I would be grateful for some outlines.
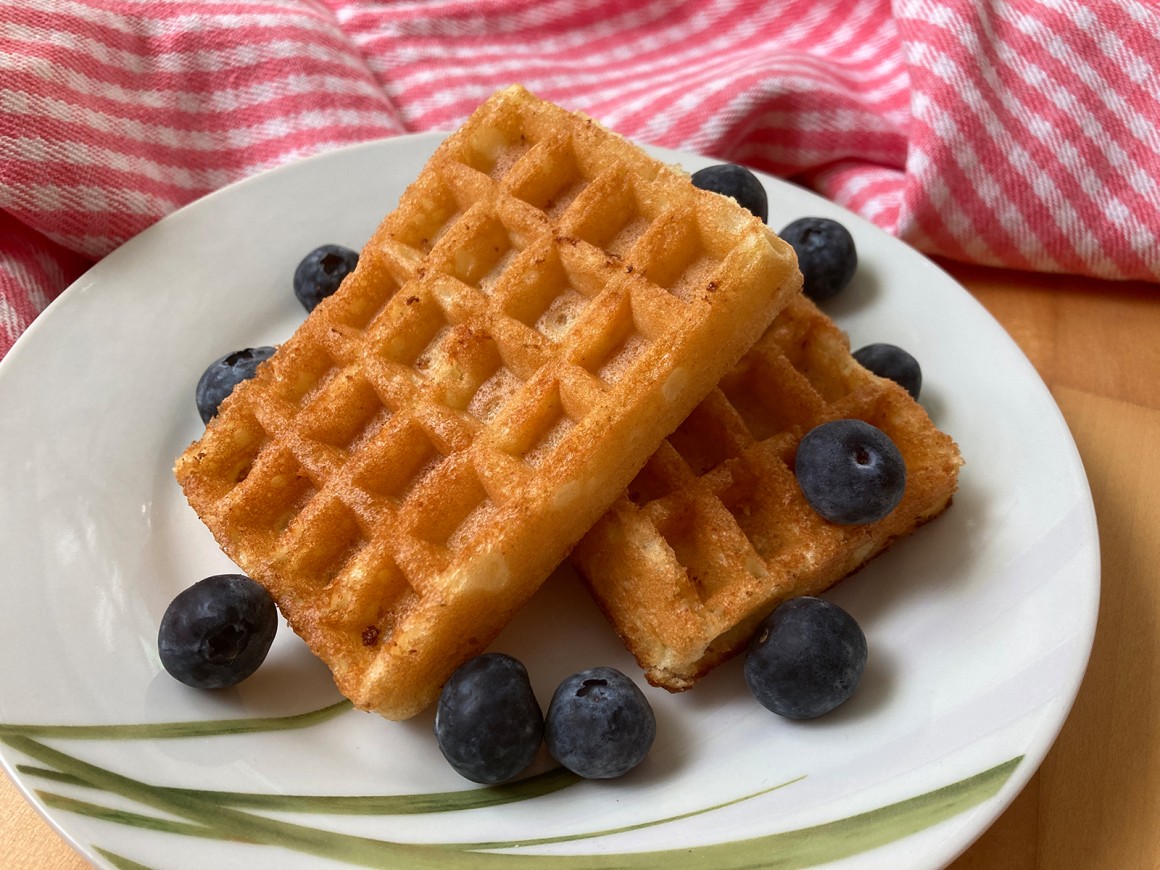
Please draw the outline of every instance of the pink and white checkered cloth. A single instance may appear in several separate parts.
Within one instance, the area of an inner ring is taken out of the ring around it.
[[[1160,281],[1160,11],[1141,0],[538,0],[0,0],[0,356],[47,303],[98,258],[179,206],[244,176],[340,145],[412,131],[453,128],[494,90],[518,80],[543,98],[589,113],[634,139],[731,160],[806,184],[932,255],[1031,270]]]

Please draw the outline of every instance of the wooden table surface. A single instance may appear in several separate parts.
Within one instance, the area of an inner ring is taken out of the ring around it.
[[[1160,285],[1111,283],[1071,277],[1047,276],[942,263],[1007,329],[1046,381],[1070,426],[1087,469],[1101,535],[1102,583],[1099,623],[1088,671],[1068,721],[1042,767],[1005,813],[953,866],[952,870],[1130,870],[1160,867],[1160,626]],[[0,772],[0,865],[7,870],[73,870],[87,866],[25,801],[12,783]]]

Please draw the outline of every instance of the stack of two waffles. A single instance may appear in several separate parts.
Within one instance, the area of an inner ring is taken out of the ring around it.
[[[188,499],[230,558],[270,591],[290,625],[330,667],[340,690],[359,707],[403,720],[429,705],[455,667],[484,649],[562,560],[569,557],[652,682],[679,691],[744,646],[756,623],[786,597],[821,591],[946,507],[954,488],[959,454],[905,391],[859,367],[838,329],[802,295],[793,250],[733,200],[694,188],[689,180],[586,117],[572,115],[515,87],[497,93],[442,145],[365,247],[355,272],[223,406],[202,437],[179,458],[176,473]],[[806,505],[790,469],[797,441],[818,422],[855,416],[882,428],[899,445],[909,473],[899,508],[879,523],[842,528],[822,520]]]

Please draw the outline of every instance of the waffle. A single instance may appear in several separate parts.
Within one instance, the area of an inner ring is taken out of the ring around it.
[[[256,374],[224,402],[202,438],[181,455],[174,470],[186,496],[228,556],[272,593],[284,617],[331,669],[338,687],[356,706],[399,720],[426,708],[455,667],[483,649],[625,487],[667,436],[753,343],[801,285],[792,249],[731,200],[706,192],[590,119],[570,114],[515,87],[497,93],[441,145],[362,251],[357,268]]]
[[[898,385],[869,373],[851,357],[846,336],[807,298],[799,295],[787,306],[760,340],[660,448],[610,510],[576,547],[570,559],[652,684],[677,692],[688,688],[712,668],[743,649],[761,619],[787,598],[822,592],[950,505],[962,459],[952,439],[935,428],[923,409]],[[847,527],[826,522],[807,505],[791,470],[798,441],[814,426],[834,419],[861,418],[886,432],[897,444],[907,465],[907,484],[901,503],[884,520],[870,524]]]

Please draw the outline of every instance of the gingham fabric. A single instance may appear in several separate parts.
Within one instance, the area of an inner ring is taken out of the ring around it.
[[[236,179],[344,144],[416,131],[454,128],[486,95],[512,82],[640,140],[735,161],[808,185],[930,254],[1021,269],[1160,281],[1160,133],[1160,11],[1135,0],[1080,3],[1073,0],[786,0],[402,0],[374,2],[343,0],[0,0],[0,355],[46,305],[93,262],[167,213]]]

